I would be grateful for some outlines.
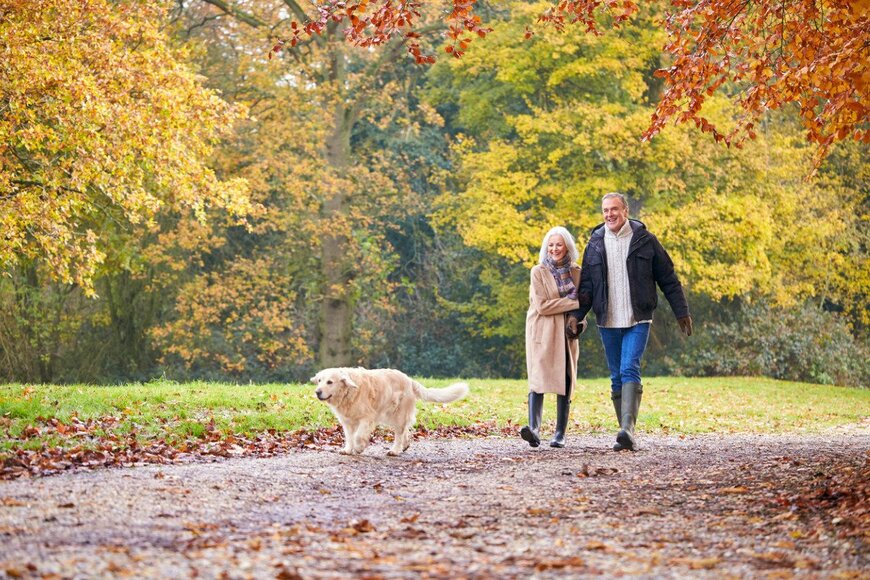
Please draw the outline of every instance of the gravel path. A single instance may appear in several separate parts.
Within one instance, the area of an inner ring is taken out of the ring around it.
[[[640,452],[610,452],[611,435],[573,436],[565,449],[530,448],[517,438],[427,439],[415,442],[401,458],[386,458],[386,443],[375,444],[361,457],[343,457],[334,448],[300,451],[273,458],[240,458],[201,463],[68,472],[54,477],[0,481],[0,577],[59,577],[400,578],[471,578],[623,576],[650,577],[870,577],[867,497],[853,491],[867,488],[870,429],[865,424],[820,435],[640,436]]]

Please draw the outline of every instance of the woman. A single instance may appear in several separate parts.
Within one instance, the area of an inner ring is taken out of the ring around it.
[[[533,447],[539,447],[544,393],[555,393],[557,397],[557,417],[555,434],[549,445],[553,447],[564,447],[571,398],[576,384],[576,371],[579,352],[578,341],[566,339],[566,313],[579,307],[577,293],[580,282],[580,268],[576,265],[579,254],[572,236],[564,227],[554,227],[544,237],[539,256],[539,264],[531,269],[530,304],[526,320],[526,353],[530,392],[528,401],[529,413],[529,423],[520,430],[521,437]],[[580,322],[581,332],[585,329],[586,323],[585,319]]]

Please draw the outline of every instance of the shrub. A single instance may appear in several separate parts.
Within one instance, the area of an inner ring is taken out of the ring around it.
[[[763,304],[743,304],[731,320],[699,326],[697,334],[674,361],[672,372],[693,375],[725,375],[766,376],[779,379],[865,387],[870,386],[870,350],[867,343],[854,337],[843,316],[808,305],[796,309],[782,310]]]

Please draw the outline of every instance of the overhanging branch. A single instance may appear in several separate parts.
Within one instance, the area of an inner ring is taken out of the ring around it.
[[[202,0],[206,3],[215,6],[227,14],[253,27],[265,26],[267,24],[255,16],[230,5],[223,0]]]

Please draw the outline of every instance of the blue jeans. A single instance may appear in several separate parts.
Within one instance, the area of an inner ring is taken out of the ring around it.
[[[646,348],[650,330],[651,323],[641,323],[634,326],[625,328],[598,328],[604,348],[610,374],[612,393],[616,395],[621,394],[622,384],[632,382],[641,384],[640,371],[641,358]]]

